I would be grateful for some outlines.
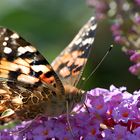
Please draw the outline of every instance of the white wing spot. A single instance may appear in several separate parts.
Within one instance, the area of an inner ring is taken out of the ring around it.
[[[44,73],[49,72],[47,71],[51,71],[45,66],[47,65],[34,65],[30,67],[32,68],[32,70],[36,72],[42,71]]]
[[[3,42],[3,46],[7,46],[7,42]]]
[[[23,47],[19,47],[18,50],[18,55],[24,54],[24,53],[28,51]]]
[[[7,41],[9,40],[9,37],[5,37],[4,40]]]
[[[36,52],[36,49],[34,47],[30,46],[26,46],[25,49],[30,52]]]
[[[19,37],[20,36],[16,33],[15,33],[10,36],[10,37],[14,39],[18,39]]]
[[[12,52],[12,49],[8,47],[5,47],[4,49],[4,53],[9,54]]]
[[[91,21],[95,20],[95,17],[91,17],[90,21],[91,19]]]
[[[33,46],[29,46],[21,47],[21,45],[18,49],[18,55],[19,55],[23,54],[27,52],[32,52],[30,53],[35,52],[36,52],[36,48],[32,47]]]
[[[95,25],[91,26],[91,30],[95,30],[97,28],[97,24],[93,24]]]
[[[94,40],[94,38],[89,38],[85,39],[82,43],[84,45],[88,44],[92,44]]]

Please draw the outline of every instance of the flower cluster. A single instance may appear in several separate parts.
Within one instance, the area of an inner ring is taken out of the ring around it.
[[[71,130],[69,127],[66,115],[64,115],[54,118],[42,117],[36,120],[32,121],[30,125],[25,122],[23,122],[20,126],[16,126],[16,129],[12,130],[15,132],[10,134],[11,130],[6,129],[2,131],[0,136],[2,140],[21,140],[25,139],[30,140],[69,140],[73,139],[78,140],[89,140],[93,139],[100,140],[112,140],[125,139],[129,140],[133,139],[137,140],[140,139],[140,91],[134,92],[133,95],[127,92],[125,87],[117,88],[112,85],[109,90],[98,88],[94,89],[87,93],[85,103],[87,107],[83,106],[78,106],[74,108],[74,114],[69,115],[69,119]]]
[[[140,76],[140,72],[139,74],[140,68],[140,63],[139,59],[137,59],[140,52],[139,53],[140,47],[140,37],[139,39],[140,33],[140,0],[136,0],[132,1],[128,0],[116,0],[118,1],[110,0],[87,0],[88,5],[89,5],[95,8],[96,10],[96,15],[98,19],[105,18],[110,18],[112,21],[111,30],[113,34],[115,42],[116,42],[123,46],[123,50],[125,53],[130,55],[130,59],[133,63],[134,61],[134,66],[131,66],[129,69],[131,73],[135,75]],[[129,53],[132,52],[133,50],[133,53]]]
[[[140,0],[135,0],[138,5],[140,5]]]

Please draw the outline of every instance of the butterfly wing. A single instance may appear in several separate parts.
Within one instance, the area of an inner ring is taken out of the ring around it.
[[[45,101],[46,99],[49,103],[50,98],[57,100],[58,95],[59,97],[64,95],[64,88],[61,82],[51,66],[49,64],[45,58],[38,52],[36,48],[22,38],[16,33],[8,29],[1,27],[0,28],[0,116],[1,114],[0,119],[4,118],[13,114],[14,114],[14,111],[19,111],[21,116],[26,116],[29,117],[30,113],[33,117],[33,113],[36,112],[35,116],[40,113],[41,103],[42,101],[42,106],[43,108],[45,102],[47,105],[44,106],[46,106],[50,105]],[[29,115],[27,116],[27,109]]]
[[[58,91],[62,93],[64,92],[62,84],[58,77],[55,73],[54,71],[45,58],[38,52],[36,48],[26,41],[16,33],[8,29],[1,27],[0,30],[0,78],[5,78],[9,80],[15,81],[31,87],[44,85],[48,87],[52,87],[55,91],[55,89],[60,90]]]
[[[92,17],[81,29],[74,39],[72,41],[60,54],[51,64],[53,68],[63,83],[66,84],[74,85],[75,86],[78,82],[80,78],[82,73],[88,57],[94,40],[96,27],[97,27],[96,21],[94,17]]]

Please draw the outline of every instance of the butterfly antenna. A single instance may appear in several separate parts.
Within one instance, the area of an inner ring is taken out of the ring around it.
[[[84,81],[82,85],[83,86],[90,78],[96,71],[105,59],[112,49],[113,48],[113,44],[112,46],[111,44],[109,48],[101,60],[97,65],[95,68],[90,74]]]

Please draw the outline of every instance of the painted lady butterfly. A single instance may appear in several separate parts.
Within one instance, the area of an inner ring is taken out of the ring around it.
[[[69,111],[71,111],[75,104],[80,102],[83,98],[85,92],[81,90],[76,88],[76,86],[80,78],[90,52],[92,44],[94,40],[96,26],[96,22],[93,16],[83,27],[74,39],[60,54],[52,63],[51,66],[46,59],[40,54],[36,48],[26,41],[16,33],[6,28],[0,27],[0,121],[7,122],[14,118],[22,120],[27,120],[35,118],[39,114],[44,114],[50,116],[57,116],[61,114],[66,113],[67,109],[66,106],[66,102],[68,102]]]

